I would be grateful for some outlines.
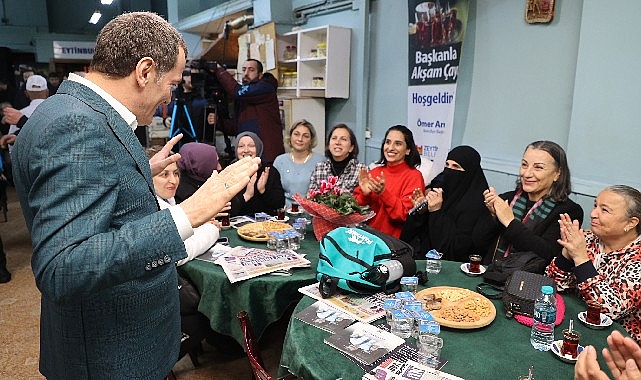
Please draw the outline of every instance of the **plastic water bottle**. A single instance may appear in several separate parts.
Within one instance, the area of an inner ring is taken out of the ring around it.
[[[403,266],[401,262],[397,260],[389,260],[373,267],[366,273],[364,275],[364,279],[378,285],[383,285],[401,278],[403,276],[404,270]]]
[[[531,333],[531,343],[534,348],[541,351],[549,351],[554,340],[554,331],[556,316],[556,300],[553,287],[549,286],[541,286],[541,292],[535,302],[533,322]]]

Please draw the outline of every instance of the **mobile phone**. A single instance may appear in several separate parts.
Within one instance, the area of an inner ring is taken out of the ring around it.
[[[229,246],[229,239],[226,237],[220,237],[216,242],[216,244],[220,244]]]

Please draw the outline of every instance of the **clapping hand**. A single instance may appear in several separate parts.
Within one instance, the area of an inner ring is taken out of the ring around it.
[[[620,332],[615,330],[608,336],[607,341],[609,348],[604,348],[602,353],[606,363],[614,379],[619,380],[641,380],[641,373],[639,369],[639,363],[641,363],[641,347],[630,337],[623,337]],[[575,368],[575,380],[608,380],[610,379],[606,373],[600,369],[597,359],[597,353],[594,347],[589,344],[579,356]]]
[[[485,201],[486,206],[492,215],[496,217],[503,226],[507,227],[511,221],[515,219],[513,212],[510,206],[506,200],[504,200],[497,195],[495,189],[491,187],[483,193]]]
[[[578,220],[572,220],[568,214],[566,213],[560,215],[558,222],[560,226],[560,234],[561,238],[556,241],[563,247],[562,255],[570,260],[574,261],[575,265],[579,265],[585,262],[589,261],[583,230],[580,228]]]
[[[192,196],[185,200],[179,205],[185,212],[192,226],[196,227],[208,221],[224,208],[229,201],[240,191],[247,186],[251,178],[256,172],[260,164],[260,158],[245,157],[228,166],[219,173],[214,171],[211,176]]]
[[[433,188],[426,194],[428,205],[428,211],[432,212],[440,210],[442,206],[443,202],[443,188]]]
[[[258,179],[257,184],[257,189],[261,195],[266,191],[266,184],[269,176],[269,172],[270,168],[266,166],[263,172]]]

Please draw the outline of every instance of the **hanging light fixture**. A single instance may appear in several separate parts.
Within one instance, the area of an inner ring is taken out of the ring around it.
[[[101,4],[105,5],[109,5],[112,4],[113,0],[101,0]]]
[[[89,23],[93,24],[97,24],[101,17],[101,15],[100,11],[96,10],[92,15],[89,21]]]

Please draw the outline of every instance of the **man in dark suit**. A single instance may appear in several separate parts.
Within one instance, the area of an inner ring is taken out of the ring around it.
[[[14,153],[15,183],[33,244],[32,268],[41,294],[41,337],[40,372],[49,379],[163,379],[170,371],[178,356],[181,335],[176,261],[186,257],[183,241],[194,233],[192,229],[211,219],[249,180],[258,167],[259,160],[244,160],[211,177],[193,196],[179,205],[160,211],[155,196],[152,176],[180,157],[167,155],[180,137],[174,138],[149,162],[134,133],[137,124],[149,124],[157,106],[170,101],[172,88],[180,83],[187,53],[184,40],[169,23],[153,13],[135,12],[120,15],[108,23],[99,34],[89,72],[85,78],[73,74],[63,82],[57,92],[36,109],[16,140]]]

